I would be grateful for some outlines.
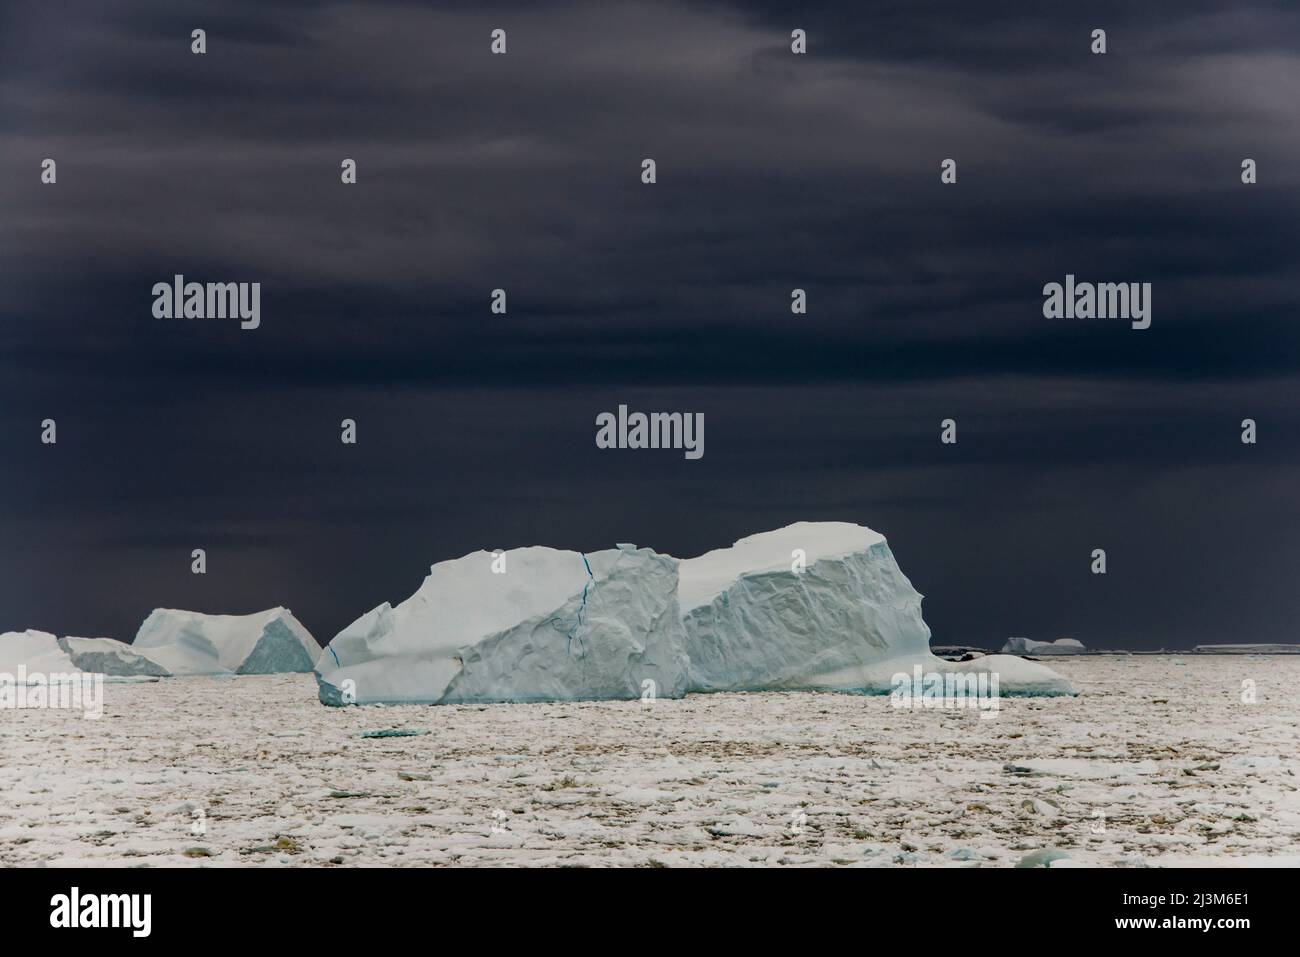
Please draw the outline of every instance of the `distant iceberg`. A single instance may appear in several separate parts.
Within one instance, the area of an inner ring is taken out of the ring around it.
[[[55,635],[33,629],[20,632],[10,632],[0,633],[0,673],[13,677],[18,675],[20,667],[25,669],[29,680],[42,680],[52,674],[78,674],[81,670],[74,663],[68,652],[61,647]]]
[[[176,676],[205,675],[300,673],[311,671],[320,648],[305,627],[285,608],[279,607],[249,615],[213,615],[170,609],[155,609],[144,622],[138,632],[131,650]]]
[[[170,673],[160,665],[135,651],[131,645],[109,638],[91,638],[67,637],[58,639],[59,647],[68,654],[73,664],[82,671],[120,677],[139,676],[168,677]]]
[[[34,630],[0,634],[0,673],[15,674],[19,664],[29,673],[103,674],[111,681],[133,681],[180,675],[263,674],[311,671],[319,647],[304,627],[286,609],[278,608],[252,615],[238,616],[211,615],[157,608],[142,625],[134,645],[108,638],[57,637],[50,633]]]
[[[1300,654],[1300,644],[1286,643],[1233,643],[1231,644],[1207,644],[1197,645],[1192,649],[1194,653],[1213,654]]]
[[[1041,665],[1001,654],[953,664],[929,653],[930,632],[921,616],[921,598],[896,563],[884,537],[865,527],[844,523],[798,523],[686,561],[631,546],[588,554],[538,547],[474,554],[435,565],[417,593],[394,608],[385,603],[356,621],[330,642],[316,664],[321,701],[327,705],[407,702],[435,703],[637,698],[651,688],[656,696],[677,697],[689,692],[802,690],[890,693],[894,677],[920,664],[927,672],[999,675],[1001,694],[1073,694],[1068,681]]]
[[[1086,648],[1082,643],[1074,639],[1062,638],[1051,642],[1034,640],[1022,637],[1012,637],[1006,642],[1001,650],[1003,654],[1043,656],[1062,655],[1074,655],[1086,653]]]
[[[154,682],[161,669],[143,659],[126,653],[119,657],[116,651],[99,651],[87,657],[75,652],[69,644],[91,641],[87,639],[65,639],[46,632],[30,629],[23,632],[0,633],[0,684],[15,682],[31,685],[74,678],[81,681],[87,676],[101,676],[108,683]],[[111,661],[99,659],[101,654],[108,658],[117,658],[121,666],[115,667]],[[110,642],[110,639],[94,639],[95,642]]]

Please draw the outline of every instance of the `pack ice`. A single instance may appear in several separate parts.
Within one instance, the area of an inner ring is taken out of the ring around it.
[[[1082,654],[1086,652],[1085,646],[1076,639],[1063,638],[1052,641],[1039,641],[1022,637],[1012,637],[1006,642],[1001,650],[1003,654],[1018,655],[1067,655]]]
[[[315,667],[324,704],[505,702],[640,697],[649,678],[657,696],[677,697],[690,691],[824,690],[889,693],[895,676],[921,664],[927,673],[997,673],[1002,694],[1072,694],[1069,683],[1044,666],[1000,654],[960,663],[945,662],[929,653],[930,632],[921,616],[921,598],[897,564],[883,536],[865,527],[844,523],[798,523],[680,563],[668,556],[630,546],[589,554],[533,546],[500,553],[479,552],[435,565],[418,592],[399,606],[381,605],[349,626],[326,647]]]
[[[212,615],[172,609],[155,609],[143,623],[131,647],[134,653],[141,655],[174,675],[266,674],[310,671],[320,648],[305,627],[286,608],[279,607],[248,615]]]
[[[997,674],[1002,694],[1073,694],[1069,682],[1045,667],[1012,656],[994,655],[958,663],[937,658],[929,651],[930,630],[921,617],[921,597],[899,567],[883,535],[863,526],[839,522],[800,523],[738,540],[734,545],[680,563],[679,595],[690,662],[689,685],[691,691],[817,690],[886,693],[893,689],[893,677],[920,665],[925,673]]]
[[[321,700],[324,704],[516,702],[582,699],[638,698],[651,680],[656,695],[678,697],[684,693],[686,665],[677,600],[677,561],[653,550],[626,545],[592,554],[534,546],[493,553],[482,551],[433,565],[417,593],[395,607],[383,603],[338,634],[320,655],[316,668]]]

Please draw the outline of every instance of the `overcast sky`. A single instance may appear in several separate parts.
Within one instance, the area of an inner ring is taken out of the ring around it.
[[[237,614],[285,604],[323,641],[376,604],[407,598],[433,563],[477,549],[541,544],[591,551],[627,540],[685,557],[797,520],[851,520],[881,531],[918,590],[937,643],[998,644],[1008,636],[1075,637],[1092,646],[1142,648],[1234,641],[1298,641],[1300,548],[1300,6],[1291,1],[1086,3],[484,3],[48,2],[0,7],[0,629],[129,638],[154,606]],[[151,286],[179,273],[192,280],[261,282],[262,326],[153,318]],[[618,407],[705,414],[705,455],[596,449],[595,416]],[[1066,277],[1152,283],[1153,324],[1043,318],[1042,286]],[[793,287],[808,290],[809,315],[789,313]],[[488,312],[494,287],[508,290],[508,316]],[[358,421],[358,445],[340,443],[340,419]],[[958,160],[958,184],[940,184],[940,161]],[[958,421],[957,445],[939,443],[941,419]],[[191,575],[191,549],[207,549],[208,574]],[[1258,445],[1239,441],[1244,417],[1258,420]],[[1108,574],[1090,574],[1092,549],[1107,549]],[[489,53],[494,27],[507,29],[508,54]],[[358,184],[340,183],[342,158],[358,161]],[[793,28],[807,30],[808,55],[789,52]],[[57,420],[58,444],[40,444],[42,419]],[[57,160],[57,185],[39,182],[43,158]],[[1258,184],[1240,183],[1244,157],[1258,161]],[[658,183],[640,183],[642,158],[657,160]],[[189,52],[195,27],[207,30],[207,54]],[[1096,27],[1107,29],[1107,54],[1089,52]]]

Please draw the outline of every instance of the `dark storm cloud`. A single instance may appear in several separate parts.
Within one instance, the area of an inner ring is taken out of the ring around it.
[[[1148,35],[1171,20],[1142,18],[1140,54],[1090,58],[1085,41],[1044,16],[1018,24],[939,12],[916,36],[1008,33],[1019,50],[1055,49],[1055,57],[1024,60],[1029,77],[969,63],[897,62],[908,45],[891,41],[881,51],[837,39],[853,33],[827,12],[823,34],[835,53],[799,61],[784,52],[788,30],[722,6],[638,5],[559,6],[508,13],[517,41],[506,59],[483,55],[486,31],[504,15],[425,11],[413,6],[296,6],[258,33],[256,10],[224,14],[241,27],[226,35],[211,26],[213,53],[198,59],[174,35],[204,16],[169,9],[170,35],[147,12],[104,11],[44,27],[79,55],[21,96],[6,83],[6,99],[40,102],[39,131],[13,131],[11,158],[65,157],[58,197],[9,179],[5,207],[15,211],[6,251],[23,264],[17,303],[50,303],[66,261],[48,255],[55,244],[78,252],[81,272],[111,283],[144,267],[140,281],[172,271],[248,274],[311,312],[313,326],[347,340],[359,309],[381,322],[404,312],[432,319],[397,329],[433,346],[482,306],[485,288],[508,285],[519,313],[641,331],[671,321],[711,326],[779,322],[792,340],[784,303],[793,284],[811,288],[819,326],[875,342],[881,319],[901,338],[1035,337],[1040,284],[1071,269],[1159,281],[1163,316],[1218,318],[1219,305],[1177,284],[1218,272],[1251,272],[1244,307],[1272,311],[1294,307],[1294,291],[1254,279],[1294,264],[1295,245],[1275,242],[1298,218],[1287,157],[1300,147],[1290,103],[1274,91],[1298,80],[1294,58],[1218,61],[1233,51],[1153,53]],[[1242,197],[1235,171],[1245,150],[1263,162],[1269,197]],[[963,189],[943,194],[936,182],[937,159],[959,154]],[[639,158],[652,153],[662,165],[662,183],[649,195],[635,182]],[[359,159],[363,189],[341,195],[336,173],[343,155]],[[303,348],[302,329],[281,320],[264,331],[292,355]],[[79,304],[79,328],[99,317],[119,329],[119,301],[93,311]],[[1270,36],[1290,15],[1265,5],[1253,22]],[[545,349],[523,364],[561,368]],[[152,327],[140,337],[144,349],[161,339]],[[78,291],[100,304],[91,281]],[[1015,369],[1015,345],[1000,350]]]
[[[5,5],[0,42],[0,264],[9,280],[1,309],[0,625],[127,636],[154,604],[237,611],[288,603],[324,638],[374,603],[403,598],[428,563],[483,546],[539,543],[595,549],[629,537],[683,555],[803,517],[860,521],[888,533],[940,637],[997,639],[1010,630],[1151,645],[1217,639],[1232,621],[1260,640],[1284,640],[1299,608],[1278,594],[1243,611],[1204,594],[1203,549],[1228,555],[1225,588],[1242,595],[1289,581],[1298,556],[1292,500],[1300,422],[1298,300],[1300,13],[1292,3],[1258,3],[916,4],[555,3],[510,5],[385,3],[57,3]],[[706,412],[708,453],[699,463],[596,452],[593,416],[622,402]],[[263,282],[263,328],[153,320],[150,287],[172,277]],[[1154,283],[1154,326],[1043,320],[1041,286],[1065,276]],[[1101,582],[1076,574],[1103,542],[1120,572]],[[1236,436],[1243,416],[1261,419],[1261,445],[1243,448]],[[363,444],[343,450],[337,422],[357,417]],[[210,575],[188,575],[189,547],[209,548]],[[59,419],[59,446],[39,447],[35,422]],[[510,316],[488,315],[488,290],[508,289]],[[958,447],[937,443],[940,418],[961,421]],[[488,55],[489,30],[509,29],[510,54]],[[792,287],[809,290],[810,316],[789,315]],[[793,26],[809,30],[809,56],[787,52]],[[1242,157],[1260,161],[1260,185],[1239,184]],[[938,162],[958,159],[959,185],[939,185]],[[57,187],[37,182],[44,156],[59,160]],[[359,185],[339,184],[341,158],[359,161]],[[1091,28],[1108,29],[1109,54],[1088,53]],[[637,181],[643,156],[660,163],[655,187]],[[208,55],[188,52],[192,28],[208,30]]]

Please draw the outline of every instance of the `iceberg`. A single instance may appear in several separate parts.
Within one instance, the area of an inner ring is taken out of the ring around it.
[[[1300,644],[1272,643],[1239,643],[1235,644],[1209,644],[1197,645],[1192,648],[1193,653],[1216,654],[1295,654],[1300,653]]]
[[[838,522],[801,522],[773,531],[748,536],[731,546],[679,563],[679,595],[690,662],[689,691],[828,691],[890,693],[896,676],[920,666],[925,673],[998,676],[1001,695],[1074,694],[1069,682],[1045,667],[1010,656],[990,655],[963,662],[948,662],[930,653],[931,634],[921,615],[922,598],[899,567],[884,536],[864,526]]]
[[[155,609],[142,624],[131,650],[175,675],[237,675],[310,672],[320,648],[304,626],[286,608],[279,607],[248,615],[213,615],[170,609]]]
[[[128,683],[156,681],[161,669],[142,658],[128,653],[120,657],[121,665],[116,671],[108,658],[117,656],[116,651],[98,652],[86,657],[73,650],[70,642],[107,642],[129,648],[109,639],[65,639],[46,632],[30,629],[24,632],[11,632],[0,634],[0,684],[20,682],[30,685],[60,680],[60,676],[99,676],[109,683]]]
[[[679,597],[687,639],[692,691],[780,690],[862,690],[864,670],[889,659],[928,655],[930,632],[920,613],[921,597],[898,567],[884,537],[871,529],[847,523],[800,523],[741,539],[733,545],[680,563]]]
[[[73,664],[82,671],[120,677],[142,676],[167,677],[171,673],[160,665],[135,651],[131,645],[111,638],[82,638],[72,636],[58,639],[59,647],[68,654]]]
[[[28,682],[43,680],[52,674],[79,674],[80,670],[74,663],[71,657],[60,645],[55,635],[33,629],[20,632],[7,632],[0,634],[0,673],[12,682],[18,674],[20,667],[25,669]]]
[[[481,551],[434,565],[416,593],[395,607],[385,602],[347,627],[328,644],[316,663],[320,700],[326,704],[522,702],[559,700],[635,698],[652,689],[655,696],[678,697],[685,693],[686,660],[677,597],[677,560],[648,549],[622,544],[614,549],[585,553],[534,546],[494,552]]]
[[[1074,639],[1062,638],[1052,642],[1034,640],[1022,637],[1012,637],[1006,642],[1001,650],[1002,654],[1043,656],[1084,654],[1087,650],[1082,643]]]
[[[742,539],[736,545],[684,561],[631,545],[586,554],[537,546],[497,552],[482,551],[434,565],[416,593],[395,607],[385,603],[353,622],[328,644],[315,663],[320,699],[324,704],[467,703],[636,698],[651,690],[655,696],[678,697],[691,692],[805,690],[890,694],[897,677],[919,666],[927,673],[997,676],[1000,694],[1074,694],[1068,681],[1043,666],[1013,656],[991,655],[961,662],[946,662],[929,652],[930,631],[921,616],[921,597],[901,571],[883,535],[852,523],[804,523]]]

